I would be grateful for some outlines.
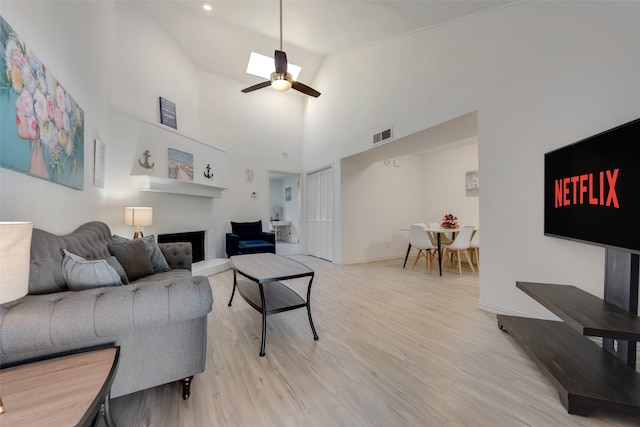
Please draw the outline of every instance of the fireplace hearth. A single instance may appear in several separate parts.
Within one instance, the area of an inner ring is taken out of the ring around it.
[[[158,243],[190,242],[192,246],[192,261],[195,262],[203,261],[205,258],[205,231],[196,231],[194,232],[187,232],[167,234],[161,234],[157,236]]]

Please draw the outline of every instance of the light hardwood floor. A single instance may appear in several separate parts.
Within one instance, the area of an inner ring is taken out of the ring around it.
[[[495,316],[477,309],[479,296],[478,275],[466,270],[461,277],[452,270],[439,277],[435,268],[429,275],[423,268],[402,269],[402,259],[347,266],[338,266],[312,257],[293,256],[315,270],[311,302],[314,321],[320,340],[314,341],[304,309],[269,316],[267,322],[266,357],[259,357],[261,316],[236,294],[232,307],[227,306],[232,287],[232,272],[228,271],[210,277],[215,299],[213,310],[208,319],[208,342],[206,371],[193,379],[191,399],[183,402],[178,382],[112,400],[113,416],[120,427],[155,426],[214,427],[270,426],[274,427],[395,426],[639,426],[640,417],[598,410],[587,418],[568,414],[559,401],[556,390],[507,334],[498,329]],[[305,289],[303,283],[295,283],[297,289]]]

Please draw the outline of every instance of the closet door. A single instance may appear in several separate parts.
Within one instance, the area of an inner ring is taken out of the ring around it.
[[[333,233],[333,170],[330,166],[329,168],[314,172],[307,175],[307,204],[308,250],[309,255],[332,261]]]

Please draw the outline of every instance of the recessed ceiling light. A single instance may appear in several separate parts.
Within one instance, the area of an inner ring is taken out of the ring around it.
[[[274,58],[253,52],[252,51],[246,71],[246,73],[267,79],[270,79],[271,73],[274,72],[275,68]],[[298,77],[301,71],[301,67],[290,63],[288,63],[287,70],[291,75],[293,80],[297,80]]]
[[[207,11],[211,11],[212,10],[212,6],[209,4],[205,3],[204,5],[203,3],[203,9]]]

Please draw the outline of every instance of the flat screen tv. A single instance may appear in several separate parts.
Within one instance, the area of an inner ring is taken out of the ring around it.
[[[568,239],[603,246],[640,255],[640,157],[637,153],[640,148],[640,119],[638,119],[545,154],[544,189],[544,235]]]

